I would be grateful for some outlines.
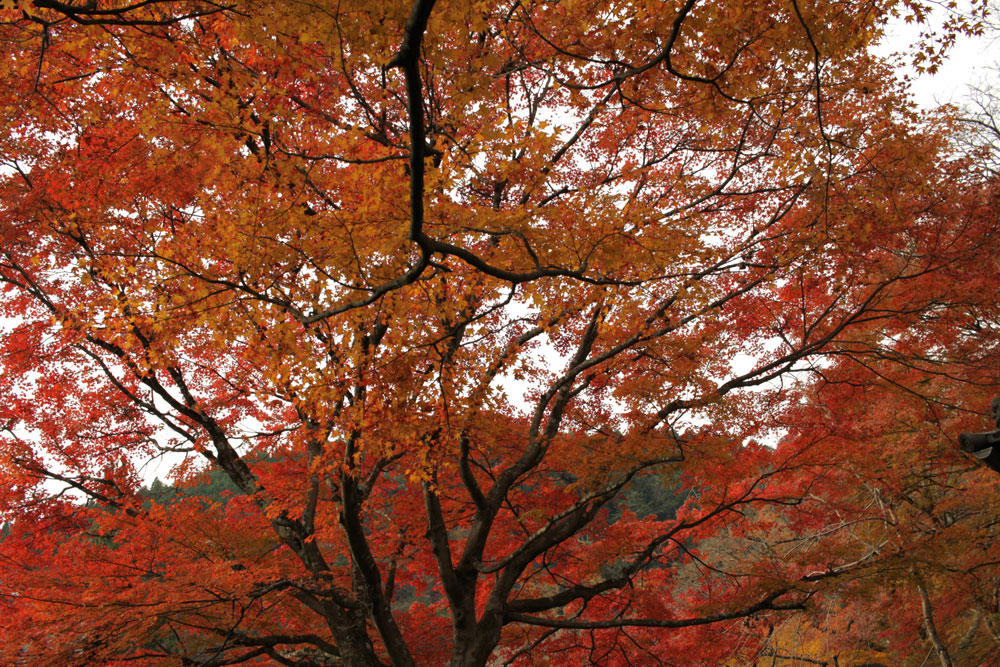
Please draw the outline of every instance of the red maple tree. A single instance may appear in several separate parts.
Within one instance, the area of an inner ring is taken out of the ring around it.
[[[897,557],[831,527],[834,509],[865,510],[858,469],[898,492],[922,452],[912,444],[888,447],[893,421],[875,408],[891,386],[914,389],[948,430],[997,383],[992,321],[997,242],[996,193],[990,175],[954,152],[949,114],[917,115],[887,64],[867,51],[892,13],[925,14],[920,2],[590,2],[236,3],[34,0],[0,13],[0,269],[6,321],[0,344],[0,507],[7,523],[0,549],[4,662],[37,665],[677,664],[724,664],[774,649],[763,629],[812,608]],[[900,530],[899,555],[921,543]]]

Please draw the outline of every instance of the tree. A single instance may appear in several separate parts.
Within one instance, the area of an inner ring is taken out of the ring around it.
[[[809,529],[796,532],[787,549],[819,532],[841,534],[841,549],[880,550],[885,557],[854,573],[822,600],[814,598],[810,614],[783,622],[769,639],[765,654],[787,658],[789,666],[799,659],[827,665],[866,658],[895,665],[942,664],[990,664],[1000,642],[1000,573],[998,552],[995,472],[968,456],[955,457],[954,434],[966,429],[987,430],[993,428],[998,395],[996,388],[999,314],[994,300],[976,297],[985,286],[972,275],[954,282],[951,307],[926,318],[924,328],[895,332],[896,351],[908,360],[902,365],[866,350],[838,356],[807,389],[784,417],[791,428],[781,448],[816,451],[813,464],[826,467],[835,483],[812,488],[822,505],[810,508]],[[955,142],[988,178],[996,175],[995,93],[984,86],[972,89]],[[835,448],[862,454],[833,463],[815,443],[830,440]],[[984,247],[982,275],[994,271],[993,251]],[[986,27],[995,35],[995,20]]]
[[[948,145],[957,121],[945,114],[917,116],[889,68],[866,50],[891,13],[924,14],[922,3],[724,2],[394,3],[34,2],[2,14],[0,278],[4,284],[2,506],[9,531],[2,543],[3,629],[7,664],[184,665],[636,664],[690,656],[690,664],[716,664],[768,648],[760,630],[885,558],[817,530],[828,514],[804,520],[833,463],[872,455],[800,439],[765,447],[805,418],[796,378],[822,375],[837,359],[871,360],[862,379],[892,382],[882,366],[928,375],[918,360],[947,349],[939,377],[985,385],[998,378],[952,360],[975,336],[946,325],[994,297],[997,219],[992,181]],[[160,501],[141,486],[159,460],[180,488],[226,477],[239,493],[220,503],[188,493]],[[814,530],[792,559],[774,549],[772,534]],[[666,506],[659,514],[631,498],[655,498],[658,483]]]
[[[962,119],[966,127],[960,136],[963,147],[968,152],[979,155],[985,169],[996,175],[1000,169],[997,156],[1000,149],[1000,96],[997,91],[998,75],[1000,71],[1000,61],[993,61],[987,70],[987,74],[977,86],[973,86],[963,105]],[[998,8],[995,2],[990,5],[993,18],[987,25],[986,34],[994,43],[1000,36],[1000,24],[996,19]]]
[[[831,665],[864,658],[895,665],[939,664],[943,665],[988,664],[997,651],[998,593],[1000,589],[1000,540],[996,498],[1000,489],[995,471],[956,451],[954,431],[983,418],[966,410],[950,408],[983,390],[970,383],[955,383],[944,374],[962,367],[967,381],[977,373],[996,373],[979,362],[996,357],[996,326],[969,338],[964,361],[958,359],[954,345],[948,359],[926,355],[909,370],[870,356],[843,358],[824,370],[822,382],[814,383],[790,415],[791,433],[778,447],[797,454],[801,466],[814,466],[811,501],[785,514],[784,539],[773,540],[789,554],[822,537],[829,553],[867,561],[838,580],[837,586],[817,593],[806,616],[782,622],[767,640],[766,655],[805,658]],[[996,322],[996,306],[960,314],[957,320]],[[853,452],[850,457],[830,457],[830,449]],[[948,330],[962,331],[962,324],[950,318]],[[831,411],[840,417],[834,422],[823,415]],[[892,384],[871,381],[880,375]]]

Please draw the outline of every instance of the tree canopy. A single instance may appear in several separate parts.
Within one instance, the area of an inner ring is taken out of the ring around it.
[[[961,121],[953,109],[919,114],[889,61],[870,52],[891,17],[927,21],[931,1],[689,0],[203,2],[199,0],[28,0],[0,11],[0,470],[0,631],[0,663],[20,665],[340,665],[747,664],[763,656],[833,665],[838,655],[911,657],[914,644],[945,661],[996,651],[1000,578],[996,479],[954,448],[959,430],[981,430],[999,378],[997,174],[957,142]],[[979,25],[956,14],[941,34],[916,46],[915,63],[932,69],[949,41]]]

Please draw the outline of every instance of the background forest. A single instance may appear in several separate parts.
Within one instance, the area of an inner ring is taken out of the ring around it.
[[[981,2],[963,9],[928,0],[638,0],[384,1],[23,0],[0,8],[0,236],[0,664],[61,667],[685,665],[992,665],[1000,651],[1000,476],[956,447],[959,432],[990,430],[989,401],[1000,392],[1000,342],[997,94],[985,87],[967,108],[918,109],[897,73],[902,64],[932,72],[954,42],[995,28],[997,17]],[[873,50],[893,20],[922,26],[918,41],[895,61]]]

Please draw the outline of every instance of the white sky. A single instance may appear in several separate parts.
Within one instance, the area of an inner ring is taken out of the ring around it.
[[[934,75],[924,74],[913,78],[911,88],[915,98],[922,107],[929,108],[947,103],[961,104],[968,94],[970,86],[981,85],[991,78],[994,86],[1000,86],[1000,72],[1000,35],[994,32],[980,38],[960,37],[950,52],[947,60]],[[891,25],[881,47],[876,51],[887,55],[906,50],[919,37],[920,27],[898,21]],[[902,74],[915,72],[903,68]]]

